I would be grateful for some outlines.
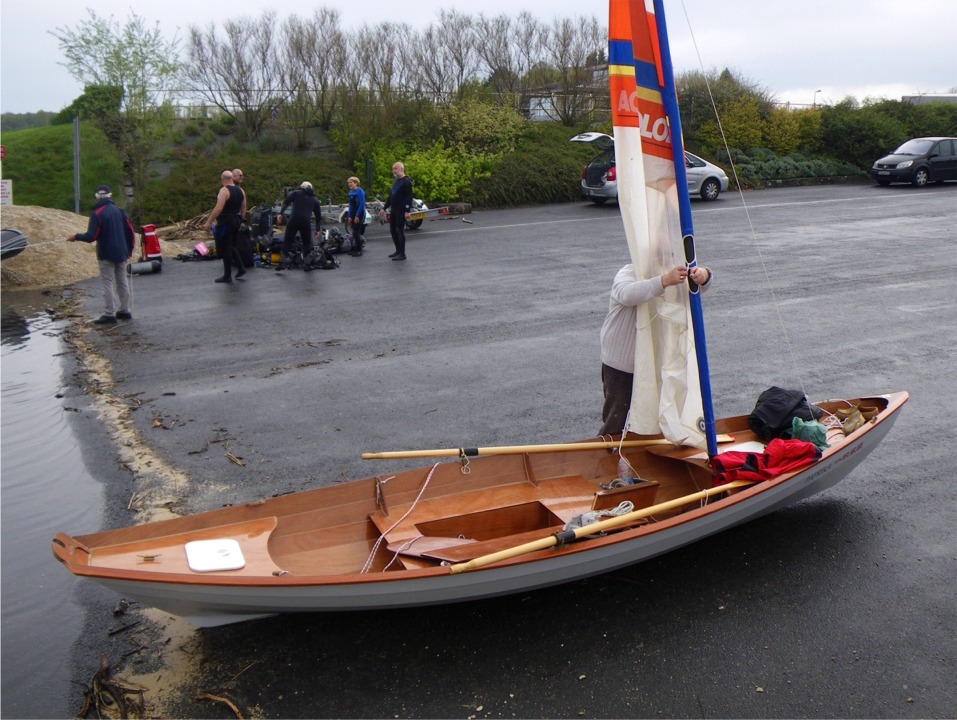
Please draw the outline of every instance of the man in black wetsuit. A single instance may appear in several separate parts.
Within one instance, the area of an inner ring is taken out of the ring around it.
[[[413,201],[412,181],[405,175],[405,169],[403,163],[397,162],[391,167],[395,179],[389,195],[384,204],[383,212],[391,207],[390,220],[390,231],[395,247],[395,252],[389,255],[393,261],[402,261],[406,260],[405,247],[405,226]]]
[[[216,221],[216,228],[213,234],[216,241],[216,253],[223,260],[224,275],[214,281],[218,283],[232,283],[231,266],[236,265],[236,277],[240,278],[246,273],[236,248],[236,238],[246,211],[246,199],[244,191],[234,184],[232,172],[226,169],[221,175],[222,186],[217,196],[217,202],[205,225],[207,232],[211,229],[214,221]]]
[[[289,264],[296,234],[299,234],[302,244],[302,252],[304,264],[303,270],[309,271],[313,269],[311,263],[312,243],[311,216],[315,217],[317,234],[321,226],[321,204],[315,196],[313,186],[308,181],[304,181],[299,188],[288,195],[281,208],[281,215],[290,204],[292,208],[285,232],[283,246],[282,259],[276,271],[285,270]]]

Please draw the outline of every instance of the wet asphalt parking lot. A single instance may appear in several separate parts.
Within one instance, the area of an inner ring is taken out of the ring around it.
[[[268,717],[954,717],[957,712],[957,503],[954,498],[955,412],[957,184],[923,189],[862,185],[756,191],[708,202],[692,201],[699,260],[715,272],[715,285],[704,301],[716,415],[748,413],[759,393],[770,385],[804,387],[812,401],[904,389],[912,394],[888,440],[841,484],[819,496],[644,564],[558,588],[477,603],[376,613],[291,615],[194,632],[200,674],[175,678],[178,716],[233,717],[227,706],[193,700],[196,690],[225,689],[243,709]],[[340,269],[307,273],[254,269],[230,286],[215,285],[219,263],[165,261],[162,273],[134,278],[134,322],[109,330],[91,329],[91,342],[111,364],[118,395],[132,406],[136,429],[163,460],[189,477],[172,508],[185,514],[406,467],[412,462],[360,460],[365,451],[551,442],[590,437],[598,430],[601,400],[598,337],[612,277],[627,258],[618,207],[572,204],[466,214],[410,233],[406,263],[391,262],[387,227],[371,227],[364,257],[341,256]],[[129,499],[144,487],[116,462],[92,409],[75,414],[89,464],[104,480],[109,527],[130,524]],[[81,582],[78,600],[88,607],[91,638],[110,624],[117,597]],[[96,280],[81,284],[83,318],[100,315],[101,301]],[[77,646],[77,680],[87,680],[99,657],[91,645]],[[65,402],[76,406],[85,397],[74,383]]]

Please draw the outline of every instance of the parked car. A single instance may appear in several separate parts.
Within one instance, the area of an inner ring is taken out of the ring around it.
[[[880,185],[885,186],[893,182],[910,183],[917,187],[922,187],[931,182],[957,180],[957,138],[949,137],[925,137],[908,140],[891,154],[881,158],[874,163],[871,169],[871,174]]]
[[[602,204],[618,197],[615,158],[614,139],[605,133],[586,132],[571,138],[570,142],[583,142],[592,144],[600,150],[600,154],[582,168],[581,183],[583,195],[596,204]],[[685,152],[687,178],[689,194],[698,195],[705,200],[714,200],[729,188],[729,178],[723,169],[689,152]]]

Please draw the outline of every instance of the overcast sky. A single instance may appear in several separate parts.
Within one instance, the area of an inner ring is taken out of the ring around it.
[[[781,2],[774,0],[666,0],[673,59],[677,71],[731,68],[743,78],[767,89],[780,101],[803,104],[840,102],[845,96],[899,99],[903,94],[942,93],[957,89],[957,0],[808,0]],[[82,93],[82,84],[72,79],[64,67],[56,39],[48,33],[57,27],[75,27],[87,18],[86,7],[93,7],[99,16],[125,22],[131,7],[152,26],[156,20],[168,38],[177,33],[184,41],[189,26],[221,25],[224,17],[260,17],[265,9],[274,8],[280,20],[294,13],[306,17],[319,7],[339,7],[344,28],[400,20],[422,28],[433,22],[441,8],[489,16],[529,11],[543,21],[592,15],[605,24],[608,3],[583,0],[484,0],[478,3],[455,0],[352,0],[346,3],[332,2],[267,4],[259,0],[231,0],[225,4],[193,0],[163,0],[147,3],[124,0],[4,0],[0,8],[0,63],[2,70],[0,109],[4,112],[58,111]],[[409,8],[401,17],[394,14],[396,6]]]

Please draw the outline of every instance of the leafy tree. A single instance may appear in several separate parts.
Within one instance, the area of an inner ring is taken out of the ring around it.
[[[900,120],[883,112],[879,108],[861,109],[854,98],[846,98],[841,102],[822,109],[822,139],[826,151],[834,157],[851,162],[862,168],[869,167],[873,161],[895,148],[908,137],[907,127]]]
[[[694,138],[703,126],[707,126],[706,135],[709,139],[720,136],[717,132],[716,117],[720,117],[723,125],[730,107],[744,98],[753,100],[753,107],[757,112],[757,118],[765,119],[774,107],[771,95],[757,83],[739,77],[729,69],[725,69],[719,73],[713,70],[709,73],[693,72],[680,73],[675,79],[676,90],[681,109],[682,130],[686,138]]]
[[[917,125],[912,128],[915,135],[954,135],[957,131],[957,105],[945,102],[935,102],[920,106],[923,110]]]
[[[746,97],[738,100],[726,108],[724,125],[729,144],[733,147],[753,147],[762,145],[764,131],[764,126],[758,102],[755,98]]]
[[[791,113],[797,124],[800,143],[799,149],[803,152],[813,155],[817,154],[821,151],[822,139],[821,123],[822,119],[821,111],[817,108],[796,110]]]
[[[764,137],[766,146],[778,154],[786,155],[797,151],[801,146],[800,122],[796,114],[783,107],[773,108],[770,113],[764,131]]]
[[[83,120],[97,120],[101,118],[114,117],[118,116],[122,108],[123,94],[123,88],[118,86],[87,85],[82,94],[53,118],[51,124],[55,125],[72,123],[74,117]]]
[[[136,217],[148,178],[148,164],[157,157],[159,144],[168,134],[172,113],[166,97],[178,77],[178,39],[166,40],[161,33],[157,22],[151,30],[132,9],[125,24],[121,25],[111,17],[104,19],[88,8],[88,21],[73,27],[64,26],[51,31],[66,59],[63,64],[75,79],[96,86],[122,88],[122,100],[117,112],[105,112],[94,120],[116,146],[123,162],[124,172],[133,190],[132,216]]]

